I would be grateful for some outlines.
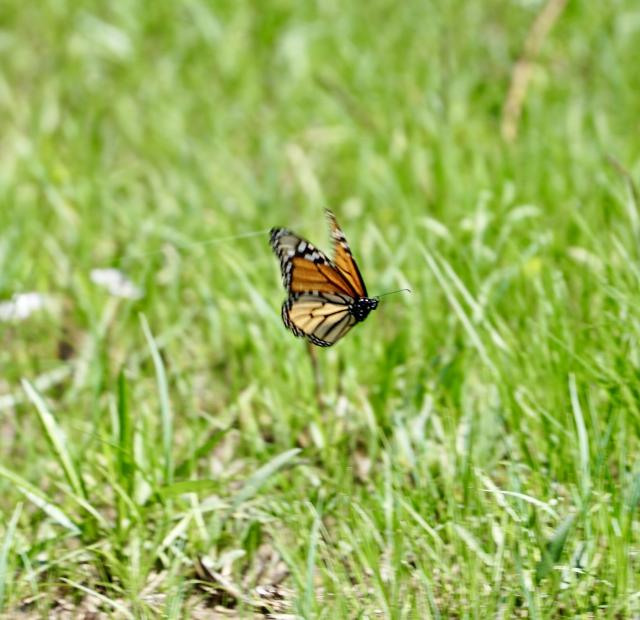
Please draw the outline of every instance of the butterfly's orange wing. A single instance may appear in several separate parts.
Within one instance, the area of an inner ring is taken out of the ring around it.
[[[349,286],[355,293],[357,297],[367,297],[367,290],[356,262],[352,254],[344,234],[340,228],[333,213],[329,210],[326,211],[330,226],[330,230],[334,248],[334,256],[332,262],[339,270],[343,276],[348,282]]]
[[[338,293],[354,298],[359,296],[357,289],[352,286],[351,281],[326,255],[312,244],[287,229],[277,228],[271,230],[271,245],[280,262],[284,286],[290,293],[309,292]]]

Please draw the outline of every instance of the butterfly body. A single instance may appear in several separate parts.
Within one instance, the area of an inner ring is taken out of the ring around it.
[[[377,308],[379,301],[374,298],[363,297],[355,300],[349,307],[349,311],[357,322],[362,322],[367,318],[371,311]]]
[[[334,247],[334,257],[330,259],[312,244],[284,227],[271,229],[270,243],[275,254],[279,258],[283,282],[288,295],[282,307],[282,317],[285,325],[295,336],[302,337],[319,346],[331,346],[346,334],[356,324],[365,320],[378,304],[378,298],[368,298],[366,287],[345,237],[331,212],[327,210]]]

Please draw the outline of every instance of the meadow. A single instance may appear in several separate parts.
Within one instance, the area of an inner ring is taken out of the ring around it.
[[[640,8],[635,0],[592,2],[549,0],[312,2],[221,0],[88,2],[2,0],[0,27],[0,617],[13,618],[559,618],[640,618],[640,449],[640,203],[636,185],[640,175]],[[408,286],[413,292],[385,297],[373,314],[333,348],[316,350],[317,374],[305,343],[284,329],[279,312],[285,295],[267,237],[270,226],[287,226],[328,251],[324,207],[336,212],[372,294]]]

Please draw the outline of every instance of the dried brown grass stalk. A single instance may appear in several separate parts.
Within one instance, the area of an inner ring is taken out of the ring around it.
[[[501,133],[504,140],[510,143],[516,139],[518,131],[519,123],[533,66],[547,36],[566,6],[568,0],[548,0],[533,23],[525,40],[523,51],[513,70],[509,90],[506,97],[502,112]]]

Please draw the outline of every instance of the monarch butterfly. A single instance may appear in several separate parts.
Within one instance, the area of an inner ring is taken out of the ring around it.
[[[288,295],[282,307],[282,318],[285,325],[296,337],[305,337],[313,344],[325,347],[331,346],[348,333],[354,325],[365,320],[372,310],[378,306],[379,298],[369,298],[361,274],[344,235],[331,211],[326,210],[334,251],[332,260],[312,244],[286,228],[272,228],[270,232],[270,245],[280,261],[283,283]]]

